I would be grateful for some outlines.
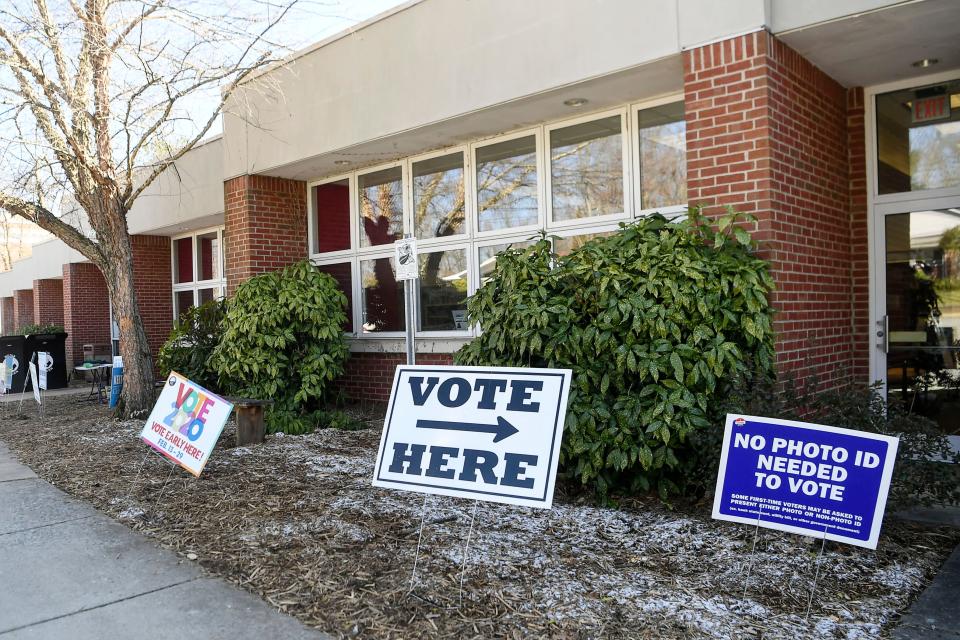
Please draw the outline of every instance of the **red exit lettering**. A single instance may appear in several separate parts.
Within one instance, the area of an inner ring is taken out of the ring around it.
[[[920,99],[915,100],[913,108],[913,120],[915,123],[946,118],[950,116],[949,109],[948,96],[943,95]]]

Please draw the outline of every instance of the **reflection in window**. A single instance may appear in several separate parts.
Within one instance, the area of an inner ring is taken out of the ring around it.
[[[509,248],[514,249],[521,249],[526,248],[534,244],[535,240],[524,240],[515,242],[486,246],[478,247],[478,258],[480,273],[481,284],[487,281],[495,269],[498,254]]]
[[[222,277],[220,272],[221,262],[221,252],[220,248],[219,235],[217,231],[213,231],[205,234],[198,235],[196,244],[197,252],[197,260],[198,280],[202,281],[211,280],[218,280]]]
[[[898,91],[881,95],[876,98],[877,138],[877,176],[879,193],[883,194],[960,186],[960,80],[923,88]]]
[[[536,137],[532,135],[481,147],[476,150],[476,172],[478,228],[480,232],[505,229],[536,224],[538,219],[536,152]]]
[[[399,166],[358,176],[360,228],[360,242],[362,247],[390,244],[403,236],[402,204],[402,171]]]
[[[420,265],[419,294],[419,331],[442,331],[465,330],[469,328],[466,322],[467,272],[467,253],[465,249],[452,250],[423,253],[419,256]]]
[[[343,263],[319,265],[317,268],[320,272],[325,273],[333,277],[337,282],[341,291],[346,295],[348,303],[346,310],[347,318],[344,328],[344,332],[353,333],[353,301],[352,278],[352,265],[348,262]]]
[[[552,130],[550,134],[550,164],[553,219],[558,222],[620,213],[624,212],[621,117],[617,115],[602,119]]]
[[[190,282],[194,281],[193,272],[193,237],[187,237],[178,239],[173,241],[172,245],[174,269],[174,284]]]
[[[201,289],[198,289],[198,304],[202,305],[214,301],[218,296],[218,292],[217,288],[205,288]]]
[[[638,114],[638,134],[640,165],[640,200],[642,209],[654,209],[687,204],[686,133],[683,102],[679,102],[641,110]]]
[[[396,281],[393,258],[384,257],[360,261],[360,273],[362,288],[362,328],[364,333],[389,332],[405,331],[404,302],[404,290],[402,282]]]
[[[313,252],[320,253],[351,249],[350,226],[350,206],[349,181],[345,179],[339,181],[318,185],[313,188],[314,224],[314,243]]]
[[[195,306],[194,301],[194,290],[188,290],[186,291],[179,291],[174,293],[174,313],[176,318],[178,318],[185,312]]]
[[[581,247],[591,240],[601,237],[606,237],[612,235],[615,231],[605,231],[607,232],[592,233],[566,237],[558,237],[553,239],[553,247],[554,253],[560,256],[564,256]]]
[[[463,153],[456,153],[412,163],[412,179],[415,233],[417,238],[426,239],[463,234],[465,230],[464,207],[464,186]]]

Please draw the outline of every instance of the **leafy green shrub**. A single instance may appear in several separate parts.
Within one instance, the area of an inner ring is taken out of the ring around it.
[[[602,496],[613,486],[634,490],[656,487],[662,496],[678,489],[691,439],[696,433],[716,429],[719,403],[737,379],[773,376],[773,338],[768,297],[773,285],[766,262],[755,256],[749,233],[737,225],[738,216],[732,212],[718,221],[717,232],[694,208],[686,220],[672,222],[657,214],[626,226],[609,237],[594,239],[564,258],[552,254],[546,238],[523,250],[510,250],[498,256],[495,272],[468,302],[469,317],[481,326],[482,334],[458,351],[457,362],[472,365],[548,366],[574,370],[561,457],[566,473],[594,486]]]
[[[266,412],[266,424],[269,432],[303,433],[315,427],[310,415],[320,407],[331,381],[343,373],[348,350],[343,330],[347,300],[332,277],[322,273],[306,260],[279,271],[259,275],[241,284],[228,302],[221,341],[214,351],[211,364],[218,376],[221,389],[227,394],[274,400],[274,404]]]
[[[802,387],[789,378],[777,388],[768,383],[739,390],[729,398],[725,411],[785,419],[798,420],[887,435],[899,436],[900,440],[888,500],[888,508],[895,509],[916,505],[943,504],[960,504],[960,453],[953,451],[948,439],[932,420],[908,411],[897,402],[886,403],[877,387],[823,391],[817,389],[817,380],[810,377]],[[716,451],[710,460],[704,459],[697,475],[703,486],[712,488],[716,475],[721,438],[717,437],[715,446],[703,447],[703,452]]]
[[[171,371],[175,371],[195,382],[214,391],[218,391],[217,375],[212,366],[211,357],[222,336],[222,325],[226,308],[225,301],[213,301],[190,309],[182,314],[176,323],[167,341],[159,350],[156,364],[162,378],[166,378]]]
[[[65,329],[62,325],[54,324],[29,324],[21,327],[17,333],[19,335],[33,335],[52,334],[65,333]]]

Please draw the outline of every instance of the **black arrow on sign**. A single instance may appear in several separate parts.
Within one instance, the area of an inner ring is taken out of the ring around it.
[[[416,428],[455,430],[482,433],[490,433],[495,434],[493,440],[494,443],[498,442],[519,432],[519,430],[502,417],[497,417],[497,424],[468,423],[462,422],[453,422],[421,419],[417,421]]]

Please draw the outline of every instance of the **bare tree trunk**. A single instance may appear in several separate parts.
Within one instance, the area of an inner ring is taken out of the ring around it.
[[[126,213],[115,199],[100,203],[104,207],[102,220],[110,227],[109,232],[103,233],[98,229],[101,250],[106,261],[99,266],[107,283],[113,315],[119,325],[120,353],[123,359],[124,375],[122,401],[117,407],[117,415],[121,417],[143,417],[148,414],[154,402],[152,352],[147,339],[140,314],[134,282],[134,265],[132,243],[126,228]]]

